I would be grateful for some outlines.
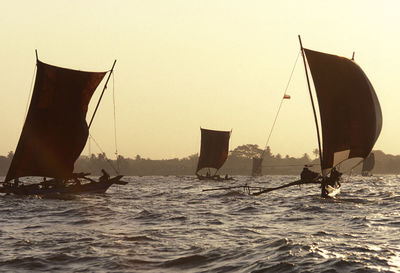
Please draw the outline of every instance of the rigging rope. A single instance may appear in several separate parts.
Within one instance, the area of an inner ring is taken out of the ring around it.
[[[30,90],[28,98],[26,105],[25,116],[24,114],[23,126],[24,124],[26,119],[29,106],[29,105],[31,98],[33,90],[33,84],[35,77],[37,66],[36,62],[34,68],[34,69],[31,81]]]
[[[117,166],[117,168],[114,167],[111,160],[106,157],[108,156],[105,156],[106,161],[111,167],[115,172],[118,176],[119,174],[119,170],[118,153],[117,146],[116,119],[116,112],[115,93],[115,88],[114,71],[112,68],[110,71],[111,74],[107,80],[107,82],[111,75],[112,73],[113,79],[113,104],[114,110],[113,108],[114,116],[114,135],[115,141],[114,139],[115,145],[115,151]],[[94,138],[89,131],[89,150],[90,148],[90,140],[93,140],[96,145],[101,152],[105,155],[107,154],[102,150],[102,149],[98,143]],[[102,96],[104,92],[107,87],[107,83],[106,84],[103,90]],[[94,113],[91,120],[92,121],[94,117]],[[99,104],[100,103],[98,103],[96,107],[97,110],[97,108]],[[114,69],[115,62],[116,62],[115,60],[113,67]],[[99,102],[100,102],[101,97],[100,96]],[[90,123],[89,126],[90,128]]]
[[[284,91],[284,95],[283,95],[277,112],[272,126],[270,132],[268,136],[267,141],[260,158],[262,159],[264,156],[264,154],[268,146],[269,141],[276,123],[280,110],[284,100],[290,83],[298,60],[301,52],[300,50],[297,56],[292,70],[288,81],[286,87]]]
[[[115,83],[114,72],[112,72],[113,82],[113,93],[112,91],[113,97],[113,105],[114,123],[114,136],[115,148],[115,152],[117,167],[118,172],[117,172],[119,175],[119,170],[120,170],[119,166],[117,142],[117,133],[116,116],[116,110],[115,93]]]
[[[89,137],[93,140],[96,145],[101,152],[102,153],[105,155],[105,153],[101,148],[100,146],[91,134],[89,132]],[[112,163],[110,159],[107,158],[107,155],[105,158],[107,163],[109,163],[109,164],[116,173],[116,174],[120,174],[119,173]]]

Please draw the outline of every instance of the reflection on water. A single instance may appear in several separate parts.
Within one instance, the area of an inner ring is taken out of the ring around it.
[[[296,180],[294,176],[266,176],[255,178],[237,177],[237,181],[223,182],[201,182],[192,177],[130,177],[128,186],[113,186],[106,194],[70,196],[59,199],[41,199],[37,197],[0,196],[0,241],[0,272],[15,272],[49,271],[56,272],[268,272],[400,272],[400,201],[399,178],[395,176],[367,177],[352,176],[343,186],[341,196],[336,199],[320,199],[317,185],[288,188],[254,197],[239,191],[201,191],[209,188],[248,184],[252,186],[269,187]]]

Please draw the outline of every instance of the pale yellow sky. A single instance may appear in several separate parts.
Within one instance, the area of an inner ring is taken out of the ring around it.
[[[40,60],[51,64],[83,70],[103,71],[111,68],[113,60],[117,59],[115,71],[115,86],[117,109],[118,150],[123,156],[133,157],[137,154],[151,159],[181,158],[199,151],[200,127],[233,131],[230,145],[231,149],[242,144],[257,144],[263,148],[299,50],[297,35],[301,33],[304,47],[333,54],[349,57],[355,51],[355,59],[368,76],[376,91],[383,111],[383,129],[375,148],[387,153],[400,154],[400,146],[397,141],[400,135],[398,78],[400,63],[400,18],[398,14],[400,2],[396,0],[275,1],[223,0],[148,0],[134,1],[77,0],[61,1],[48,0],[28,1],[2,1],[0,23],[1,51],[0,84],[1,88],[0,113],[0,154],[5,155],[16,147],[22,127],[35,64],[34,50],[38,49]],[[287,93],[293,97],[285,102],[270,141],[272,152],[297,156],[307,153],[311,155],[317,144],[313,118],[307,90],[302,59],[299,60]],[[93,126],[92,134],[111,159],[114,151],[114,138],[111,82]],[[92,152],[99,152],[92,143]],[[97,96],[92,101],[91,110],[94,106]]]

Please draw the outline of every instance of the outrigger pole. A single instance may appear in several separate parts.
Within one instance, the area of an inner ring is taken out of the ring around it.
[[[107,85],[111,76],[111,75],[113,72],[114,67],[116,63],[116,61],[115,59],[111,69],[105,84],[100,97],[97,104],[93,114],[90,121],[88,128],[90,129],[92,123],[98,108],[104,93],[107,88]]]
[[[265,193],[276,190],[292,186],[299,185],[299,186],[305,184],[321,184],[321,182],[318,178],[318,180],[306,180],[308,181],[301,180],[297,180],[295,181],[281,186],[269,188],[265,188],[261,190],[258,192],[252,193],[251,195],[257,196],[262,194]]]
[[[311,88],[310,82],[308,74],[306,61],[304,51],[304,47],[303,49],[301,38],[299,34],[298,36],[299,40],[304,64],[305,71],[307,82],[310,98],[313,110],[314,117],[315,121],[317,134],[319,151],[320,160],[321,172],[322,174],[322,155],[321,144],[319,128],[316,112],[313,98]]]
[[[300,180],[302,179],[279,186],[267,188],[263,187],[252,187],[247,185],[247,184],[239,186],[225,187],[206,189],[201,190],[204,192],[208,191],[229,190],[242,188],[246,192],[250,195],[256,196],[276,190],[292,186],[299,185],[299,186],[305,184],[321,184],[321,180],[320,179],[312,180]],[[251,193],[251,190],[259,190],[256,192]]]

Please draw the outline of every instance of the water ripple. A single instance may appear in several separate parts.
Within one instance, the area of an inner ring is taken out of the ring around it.
[[[367,177],[352,176],[343,186],[342,193],[337,199],[320,199],[318,186],[310,185],[283,190],[257,196],[250,196],[241,190],[216,191],[202,192],[203,189],[227,187],[226,183],[199,181],[193,176],[127,177],[129,184],[123,187],[113,187],[105,194],[61,197],[57,196],[52,198],[0,196],[0,272],[33,272],[38,271],[61,272],[400,272],[400,190],[399,186],[400,176]],[[263,187],[275,186],[297,179],[293,176],[266,176],[254,178],[239,176],[228,186],[249,185]]]

